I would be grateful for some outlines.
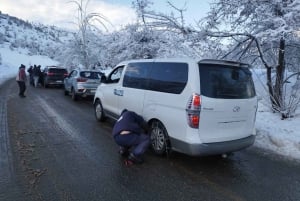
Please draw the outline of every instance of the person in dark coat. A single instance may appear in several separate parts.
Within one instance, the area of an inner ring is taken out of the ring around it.
[[[112,133],[115,141],[120,147],[120,151],[119,151],[122,156],[128,157],[128,160],[133,163],[142,163],[143,161],[142,156],[149,146],[150,142],[150,138],[147,134],[147,122],[143,118],[143,117],[135,113],[135,112],[124,109],[122,112],[120,117],[114,125]]]
[[[34,85],[33,76],[33,66],[30,66],[28,70],[27,71],[29,74],[29,84],[33,86]]]
[[[25,70],[26,66],[22,64],[21,65],[19,68],[19,69],[16,79],[17,82],[19,87],[19,96],[23,98],[26,97],[24,93],[25,93],[26,89],[26,81],[27,79]]]
[[[40,66],[38,66],[34,65],[33,72],[34,86],[37,87],[38,85],[41,73],[41,71]]]
[[[42,85],[43,77],[43,73],[41,69],[41,65],[38,65],[39,76],[38,83]]]

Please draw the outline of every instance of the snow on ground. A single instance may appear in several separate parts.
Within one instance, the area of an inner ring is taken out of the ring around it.
[[[272,113],[269,108],[264,105],[260,103],[259,104],[256,122],[257,136],[256,140],[255,145],[256,146],[270,150],[281,155],[300,160],[300,116],[299,114],[293,118],[282,120],[280,119],[280,115]]]
[[[18,69],[21,64],[23,64],[26,66],[26,70],[32,65],[36,64],[37,65],[41,65],[42,69],[43,68],[48,65],[56,65],[59,63],[47,57],[43,56],[38,56],[34,55],[32,56],[28,56],[25,51],[21,48],[18,52],[14,51],[9,50],[11,49],[5,48],[0,48],[0,54],[2,58],[2,65],[0,65],[0,83],[1,85],[4,81],[17,75]]]
[[[257,94],[261,99],[259,102],[256,121],[257,136],[255,146],[270,150],[283,156],[286,156],[290,158],[300,160],[300,107],[296,112],[293,118],[281,120],[281,115],[277,113],[273,113],[268,105],[269,99],[266,86],[264,83],[266,83],[266,70],[254,70],[253,73],[253,77],[255,84]],[[299,85],[300,80],[296,80],[295,76],[294,79],[288,80],[292,82],[286,85],[290,88],[294,87],[291,85],[296,83]],[[295,92],[299,94],[299,90]]]
[[[279,114],[275,114],[264,104],[265,100],[260,100],[259,104],[256,121],[257,135],[256,141],[254,145],[255,146],[269,150],[283,156],[287,157],[291,159],[295,159],[300,160],[300,111],[299,108],[294,118],[283,120],[282,121]],[[27,52],[18,52],[12,51],[6,48],[0,48],[0,52],[2,59],[2,65],[0,65],[0,85],[6,80],[15,77],[18,71],[18,69],[21,63],[27,67],[34,64],[42,65],[42,68],[47,65],[53,65],[57,64],[57,62],[46,57],[38,56],[29,56],[25,54]],[[258,80],[254,77],[258,94],[260,95],[264,92],[263,88]]]

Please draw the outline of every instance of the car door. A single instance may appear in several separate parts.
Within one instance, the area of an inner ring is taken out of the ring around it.
[[[117,118],[119,115],[118,103],[121,96],[122,98],[123,94],[123,90],[119,87],[121,87],[121,79],[124,67],[125,66],[120,66],[116,68],[108,75],[107,79],[104,83],[102,82],[100,86],[102,96],[101,97],[101,101],[103,108],[108,115]]]
[[[119,99],[119,103],[118,107],[120,112],[124,109],[130,110],[142,115],[144,104],[144,100],[145,90],[147,89],[147,85],[148,81],[149,71],[151,68],[151,62],[133,62],[128,64],[124,73],[124,77],[122,81],[122,85],[119,86],[118,90],[122,91],[122,95]]]
[[[75,76],[77,72],[76,70],[73,70],[64,80],[65,89],[70,92],[71,92],[72,84]]]
[[[246,68],[213,64],[199,64],[201,83],[201,100],[202,104],[201,107],[199,132],[199,136],[204,143],[209,143],[236,140],[247,137],[253,134],[257,104],[256,94],[250,71]]]

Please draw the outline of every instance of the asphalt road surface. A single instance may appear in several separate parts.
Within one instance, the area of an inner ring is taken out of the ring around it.
[[[209,157],[192,157],[177,153],[173,153],[167,157],[158,157],[149,150],[145,155],[145,164],[128,167],[124,165],[123,161],[117,152],[118,148],[111,137],[113,121],[109,121],[101,124],[94,119],[92,100],[80,100],[75,102],[69,97],[63,95],[63,90],[58,88],[35,88],[27,85],[26,98],[19,98],[17,84],[13,79],[0,86],[0,201],[30,201],[34,200],[73,201],[191,201],[300,201],[300,166],[298,162],[284,159],[253,147],[235,153],[227,158],[223,158],[219,156]]]

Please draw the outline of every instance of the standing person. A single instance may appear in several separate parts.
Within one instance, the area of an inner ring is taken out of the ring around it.
[[[41,65],[38,65],[39,76],[38,80],[38,84],[41,84],[42,85],[43,78],[43,74],[41,69]]]
[[[29,83],[30,85],[34,85],[33,78],[33,66],[30,66],[28,70],[27,71],[29,74]]]
[[[24,94],[26,90],[26,81],[27,79],[25,70],[26,66],[22,64],[21,65],[19,68],[18,74],[16,78],[16,80],[19,86],[19,96],[23,98],[26,97]]]
[[[147,134],[147,122],[143,118],[143,117],[135,113],[135,112],[124,109],[122,112],[120,117],[114,125],[112,133],[115,141],[120,147],[120,151],[119,151],[122,156],[129,157],[125,162],[127,164],[139,163],[143,163],[142,156],[147,149],[150,143],[150,138]]]
[[[37,87],[38,86],[38,82],[40,77],[41,71],[39,67],[35,65],[34,64],[33,72],[34,86]]]

